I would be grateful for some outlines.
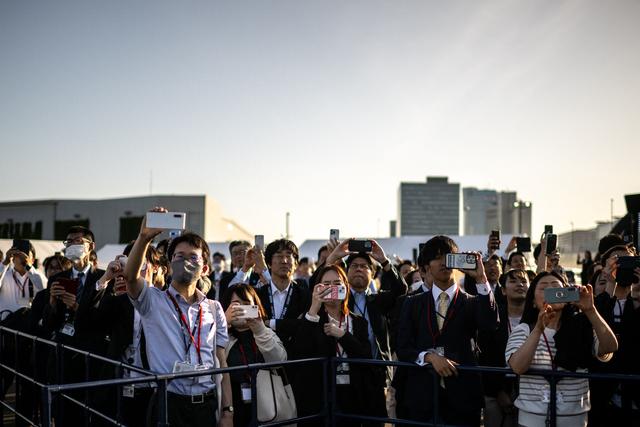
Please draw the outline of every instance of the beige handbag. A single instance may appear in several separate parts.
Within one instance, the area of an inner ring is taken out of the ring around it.
[[[257,388],[257,401],[258,421],[262,423],[277,421],[281,421],[297,417],[297,408],[291,386],[288,381],[285,371],[281,368],[274,368],[266,370],[259,370],[257,374],[256,386]],[[296,424],[289,424],[289,426],[296,426]]]

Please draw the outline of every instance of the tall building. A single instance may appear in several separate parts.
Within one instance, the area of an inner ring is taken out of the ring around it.
[[[531,203],[518,200],[516,192],[499,192],[495,190],[484,190],[471,187],[463,189],[463,209],[464,235],[488,234],[493,230],[498,229],[505,234],[524,234],[531,235],[531,219],[532,207]]]
[[[445,234],[450,235],[458,235],[460,231],[459,223],[460,219],[460,184],[454,183],[449,183],[447,177],[427,177],[426,183],[401,183],[398,192],[398,222],[397,226],[400,236]]]

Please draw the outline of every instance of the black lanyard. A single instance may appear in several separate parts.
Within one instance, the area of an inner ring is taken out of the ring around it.
[[[271,285],[269,285],[269,298],[271,309],[272,317],[277,320],[284,318],[288,309],[289,304],[293,286],[293,284],[290,284],[288,289],[283,307],[280,317],[276,316]]]
[[[199,364],[202,364],[201,349],[202,312],[202,306],[200,303],[199,307],[198,320],[194,324],[193,330],[189,331],[189,325],[186,317],[181,310],[176,300],[168,290],[167,295],[173,304],[178,314],[181,330],[183,334],[183,340],[186,348],[185,355],[189,354],[190,347],[192,343],[196,349],[198,357]],[[185,328],[189,336],[189,340],[184,340],[185,336]],[[196,326],[197,328],[197,344],[195,338],[196,332]]]
[[[18,277],[17,278],[15,270],[13,271],[12,272],[13,278],[16,285],[21,292],[21,297],[25,299],[25,287],[26,287],[30,280],[28,276],[28,272],[27,275],[26,280],[21,284]],[[31,298],[31,294],[30,292],[30,296]]]
[[[367,304],[367,300],[366,302],[367,294],[365,290],[364,299],[364,311],[362,310],[356,301],[356,294],[353,294],[354,297],[353,300],[354,307],[358,310],[363,317],[364,318],[368,320],[367,315],[367,308],[368,310]]]

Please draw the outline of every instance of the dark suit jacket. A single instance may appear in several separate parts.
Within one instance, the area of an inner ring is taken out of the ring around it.
[[[54,335],[55,340],[84,350],[103,355],[105,354],[105,338],[107,330],[106,325],[100,324],[97,307],[106,290],[96,291],[95,284],[104,275],[104,270],[91,268],[88,272],[78,304],[79,306],[75,313],[71,311],[59,300],[55,306],[46,303],[43,312],[43,326],[47,333]],[[59,332],[65,324],[65,315],[69,312],[69,321],[73,322],[75,330],[74,336],[70,337]],[[72,278],[72,270],[68,270],[51,277],[48,281],[47,289],[60,278]]]
[[[340,339],[325,335],[323,327],[328,321],[328,317],[325,311],[321,310],[319,314],[320,322],[312,322],[303,317],[294,342],[295,351],[300,358],[325,357],[336,357],[336,343],[340,344],[349,358],[371,358],[371,349],[368,339],[368,325],[364,318],[356,314],[352,314],[353,322],[353,334],[346,334]],[[384,392],[384,377],[379,369],[375,370],[372,366],[351,364],[349,368],[350,385],[336,387],[347,387],[347,393],[339,394],[338,404],[342,410],[370,416],[386,416],[386,410]],[[304,369],[297,369],[294,382],[299,416],[308,415],[321,411],[324,404],[322,392],[323,376],[323,370],[319,366],[313,367],[309,366]]]
[[[436,318],[436,309],[431,290],[409,298],[405,302],[399,322],[398,333],[397,354],[400,361],[415,363],[420,353],[433,348],[444,347],[445,357],[464,365],[477,365],[476,350],[472,345],[472,340],[476,340],[478,330],[494,330],[496,326],[496,305],[489,296],[470,296],[463,292],[458,291],[457,297],[450,304],[448,313],[449,319],[440,334]],[[433,415],[434,395],[434,382],[439,380],[431,369],[420,368],[412,370],[411,374],[407,376],[403,393],[409,418],[417,420],[430,420]],[[483,394],[480,374],[458,372],[458,376],[445,379],[445,389],[440,391],[446,394],[448,402],[458,413],[469,413],[479,411],[483,404]]]
[[[288,354],[291,354],[291,340],[295,337],[297,330],[301,323],[301,319],[308,310],[311,304],[311,294],[308,288],[300,285],[295,281],[291,283],[292,288],[289,305],[283,319],[276,319],[276,333],[283,343],[286,349]],[[273,320],[274,316],[269,297],[270,285],[266,285],[258,289],[257,292],[268,318]]]
[[[221,277],[219,284],[219,301],[223,302],[224,296],[229,288],[229,284],[234,277],[237,274],[229,271],[223,271]],[[260,276],[256,273],[252,272],[249,278],[249,284],[255,287],[259,280]],[[207,298],[211,299],[215,299],[215,293],[213,277],[213,272],[209,277],[212,283],[212,286],[210,290],[207,294]],[[222,307],[226,310],[227,307]]]
[[[381,279],[381,289],[375,294],[368,295],[366,298],[366,309],[376,341],[379,359],[391,360],[391,354],[393,350],[390,344],[389,325],[388,320],[398,298],[406,293],[407,286],[403,279],[399,276],[395,267],[391,266],[390,270],[383,273]],[[350,297],[348,303],[350,311],[357,313],[354,306],[354,298]]]

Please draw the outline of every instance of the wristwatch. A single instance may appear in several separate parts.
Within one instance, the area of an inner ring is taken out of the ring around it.
[[[390,262],[388,258],[387,258],[380,264],[383,269],[387,266]]]
[[[232,414],[234,413],[234,409],[233,406],[226,406],[222,408],[222,412],[228,412]]]

